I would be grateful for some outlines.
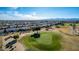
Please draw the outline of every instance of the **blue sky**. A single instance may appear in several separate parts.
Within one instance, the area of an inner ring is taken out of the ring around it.
[[[79,7],[0,7],[0,20],[34,20],[41,19],[54,18],[79,18]]]

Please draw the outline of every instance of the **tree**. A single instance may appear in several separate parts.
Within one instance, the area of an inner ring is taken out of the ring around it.
[[[7,33],[7,31],[5,27],[4,29],[4,33]]]
[[[39,27],[36,27],[32,28],[32,31],[35,32],[35,30],[38,34],[39,32],[38,31],[42,28]]]
[[[56,25],[56,28],[60,28],[60,26],[58,25]]]
[[[36,27],[32,28],[32,32],[33,30],[34,32],[33,36],[32,34],[31,37],[38,38],[40,37],[40,33],[38,31],[40,30],[40,27]],[[36,30],[37,32],[35,32]]]
[[[62,26],[64,26],[64,23],[61,23]]]
[[[50,26],[46,25],[48,26],[45,27],[47,31],[48,31],[48,30]]]
[[[13,37],[14,39],[18,39],[19,37],[19,35],[14,35]]]
[[[74,23],[69,25],[72,26],[73,34],[77,33],[76,32],[76,24]]]

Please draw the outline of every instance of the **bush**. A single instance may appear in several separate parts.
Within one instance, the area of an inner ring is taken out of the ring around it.
[[[38,33],[33,33],[35,34],[31,35],[31,37],[38,38],[40,37],[40,34]]]
[[[14,39],[18,39],[19,37],[19,35],[14,35],[13,37]]]
[[[60,28],[60,26],[56,25],[56,28]]]

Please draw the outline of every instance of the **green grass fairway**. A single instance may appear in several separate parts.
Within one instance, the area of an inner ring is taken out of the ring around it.
[[[61,34],[60,33],[55,31],[56,32],[52,31],[54,32],[41,32],[40,35],[41,35],[40,38],[38,38],[30,37],[30,35],[23,37],[20,42],[22,42],[27,49],[28,47],[28,50],[36,50],[47,51],[51,51],[60,50],[61,46],[60,41],[62,38]]]

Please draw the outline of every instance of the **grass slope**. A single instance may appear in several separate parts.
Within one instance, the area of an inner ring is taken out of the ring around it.
[[[26,36],[21,39],[21,41],[25,46],[25,47],[30,49],[28,50],[36,50],[49,51],[60,50],[61,46],[60,41],[62,39],[62,35],[61,37],[60,33],[56,32],[42,32],[39,34],[41,34],[40,38],[34,38],[29,36],[31,35]]]

